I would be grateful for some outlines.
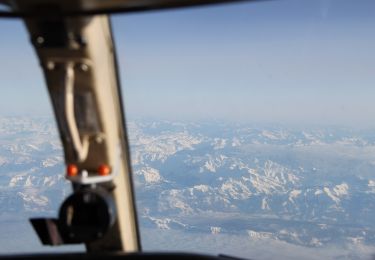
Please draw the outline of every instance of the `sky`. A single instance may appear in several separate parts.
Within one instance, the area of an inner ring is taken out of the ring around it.
[[[370,0],[277,0],[258,3],[241,3],[209,7],[126,15],[115,15],[112,19],[119,62],[122,87],[127,115],[131,117],[153,117],[184,120],[217,119],[246,122],[265,122],[310,124],[341,124],[353,126],[375,126],[375,101],[375,51],[375,37],[373,30],[375,23],[375,2]],[[50,107],[42,75],[22,22],[5,20],[0,22],[0,29],[5,37],[0,38],[0,85],[3,93],[0,97],[0,114],[50,114]]]

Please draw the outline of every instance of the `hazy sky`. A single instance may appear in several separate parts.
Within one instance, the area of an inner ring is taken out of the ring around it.
[[[349,0],[279,0],[253,4],[247,3],[181,10],[112,17],[120,65],[121,76],[127,112],[132,116],[156,116],[166,118],[192,119],[217,118],[245,121],[268,121],[285,122],[375,125],[375,37],[374,33],[375,17],[375,1]],[[14,21],[1,21],[0,29],[3,33],[0,42],[0,85],[2,89],[0,100],[0,113],[45,113],[50,110],[41,73],[22,24]]]

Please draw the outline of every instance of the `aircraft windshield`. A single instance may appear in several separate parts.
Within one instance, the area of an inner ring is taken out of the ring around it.
[[[232,255],[254,259],[298,259],[369,258],[375,251],[375,203],[375,108],[374,101],[375,38],[372,32],[375,24],[375,3],[371,1],[328,0],[314,1],[287,0],[230,5],[127,16],[115,16],[113,20],[127,117],[142,243],[144,250],[177,250]]]
[[[62,148],[53,116],[41,70],[23,25],[21,21],[14,21],[0,20],[0,29],[4,34],[0,42],[0,92],[0,183],[0,254],[61,251],[84,251],[83,246],[53,248],[49,247],[43,247],[28,220],[31,217],[41,217],[46,216],[55,217],[61,203],[72,191],[70,183],[64,179],[65,169]]]
[[[335,0],[284,0],[247,3],[181,10],[114,16],[112,20],[129,133],[133,174],[142,246],[145,251],[184,251],[230,255],[254,259],[368,259],[375,253],[375,106],[373,101],[375,94],[375,60],[374,47],[375,1]],[[50,248],[42,246],[28,222],[28,217],[56,217],[56,211],[65,197],[71,193],[71,185],[64,178],[64,163],[62,150],[41,70],[22,23],[18,21],[1,21],[0,62],[0,231],[1,254],[46,251],[84,251],[83,246]]]

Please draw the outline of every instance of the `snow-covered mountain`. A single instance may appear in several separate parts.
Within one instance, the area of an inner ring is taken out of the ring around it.
[[[265,125],[228,124],[220,122],[195,122],[143,121],[139,120],[129,122],[128,127],[138,211],[142,230],[165,230],[187,234],[204,234],[208,236],[241,236],[253,241],[300,246],[307,248],[318,248],[341,245],[372,246],[375,241],[375,131],[346,129],[335,127],[295,128]],[[20,216],[55,215],[60,203],[71,191],[70,185],[63,177],[64,169],[62,152],[54,122],[50,119],[36,118],[5,117],[0,119],[0,219],[12,219]]]
[[[14,219],[24,216],[48,214],[54,215],[64,197],[68,195],[71,190],[69,183],[64,178],[64,170],[62,153],[62,149],[54,123],[51,119],[46,118],[10,117],[0,118],[0,205],[1,211],[0,216],[10,216],[14,215]]]
[[[375,135],[370,131],[355,131],[351,129],[339,128],[291,129],[284,127],[238,125],[234,126],[215,122],[198,124],[167,122],[148,122],[138,121],[129,125],[130,139],[139,210],[143,225],[163,229],[178,229],[211,233],[243,234],[255,239],[274,239],[310,247],[320,247],[331,244],[354,243],[374,244],[375,240],[375,227],[373,221],[375,217],[375,163]]]

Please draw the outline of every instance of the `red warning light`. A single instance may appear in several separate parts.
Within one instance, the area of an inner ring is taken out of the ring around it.
[[[78,175],[78,167],[74,164],[68,164],[67,167],[67,176],[69,177],[73,177]]]
[[[106,176],[110,174],[111,173],[111,169],[110,166],[106,165],[107,164],[103,164],[99,166],[98,169],[98,174],[102,176]]]

